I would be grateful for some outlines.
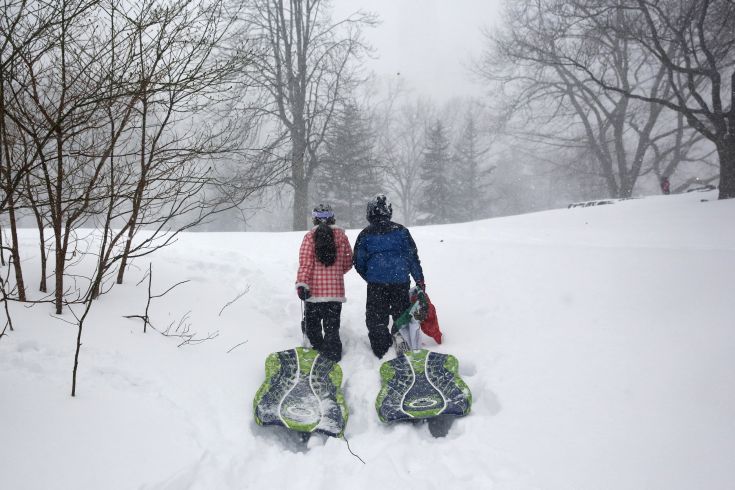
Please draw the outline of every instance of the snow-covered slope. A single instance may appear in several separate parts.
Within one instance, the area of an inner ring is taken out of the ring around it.
[[[347,488],[496,489],[726,490],[735,487],[735,326],[731,284],[735,273],[735,200],[717,202],[712,192],[625,201],[606,206],[553,211],[456,225],[411,228],[423,262],[429,293],[437,307],[446,342],[439,347],[425,337],[426,347],[458,356],[461,374],[475,395],[472,414],[456,421],[447,438],[433,439],[425,426],[382,426],[374,410],[380,362],[370,353],[364,323],[365,285],[353,270],[347,276],[348,297],[342,316],[344,390],[351,413],[346,432],[351,448],[366,464],[351,455],[344,441],[313,436],[306,450],[278,430],[254,425],[251,400],[263,377],[266,354],[300,344],[300,306],[293,289],[301,233],[189,234],[152,257],[154,294],[181,280],[190,280],[151,304],[151,320],[160,329],[183,320],[199,338],[218,331],[218,337],[198,345],[177,347],[179,341],[151,332],[143,335],[141,321],[122,317],[144,312],[146,283],[136,286],[148,266],[147,259],[137,262],[125,285],[116,287],[95,305],[84,336],[77,398],[69,397],[76,328],[52,316],[49,306],[14,307],[16,331],[0,340],[0,489],[137,489]],[[24,233],[27,282],[36,283],[34,233]],[[348,232],[353,244],[358,230]]]

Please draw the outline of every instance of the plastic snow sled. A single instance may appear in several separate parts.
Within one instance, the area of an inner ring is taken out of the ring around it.
[[[342,379],[342,371],[339,365],[319,354],[316,350],[298,347],[290,350],[272,353],[265,360],[266,379],[256,393],[253,404],[255,421],[258,425],[265,426],[271,425],[280,426],[302,433],[305,439],[312,433],[318,432],[335,437],[342,437],[348,417],[348,412],[341,387]]]
[[[471,409],[472,398],[470,390],[458,374],[458,361],[454,356],[421,349],[407,351],[394,359],[383,363],[380,368],[381,388],[376,401],[376,410],[381,421],[387,423],[402,421],[410,421],[454,418],[467,415]],[[430,429],[435,436],[434,430],[430,424]]]

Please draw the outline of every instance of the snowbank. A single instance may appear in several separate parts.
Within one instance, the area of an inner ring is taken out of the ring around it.
[[[155,327],[186,325],[200,337],[219,334],[201,345],[177,347],[179,340],[143,331],[141,321],[122,316],[142,313],[146,298],[145,284],[137,286],[149,263],[141,258],[123,286],[116,287],[95,305],[84,336],[77,398],[69,397],[76,328],[53,316],[50,306],[14,307],[16,332],[0,340],[0,489],[175,489],[308,488],[649,489],[732,489],[735,446],[735,331],[729,298],[735,270],[735,200],[717,202],[715,192],[627,200],[612,205],[559,210],[456,225],[412,228],[446,340],[440,347],[425,337],[426,347],[455,355],[475,399],[471,415],[456,421],[446,439],[432,439],[426,426],[382,426],[374,409],[380,362],[370,353],[364,323],[365,285],[353,270],[347,277],[348,297],[342,316],[344,390],[351,413],[346,432],[351,448],[366,464],[351,455],[344,441],[313,436],[306,450],[282,431],[253,424],[251,400],[262,380],[266,354],[300,344],[300,305],[293,289],[301,233],[225,233],[185,234],[176,244],[153,255],[154,292],[161,292],[178,281],[190,280],[153,304],[150,313]],[[27,282],[36,283],[35,234],[30,230],[23,235]],[[358,230],[347,232],[353,244]]]

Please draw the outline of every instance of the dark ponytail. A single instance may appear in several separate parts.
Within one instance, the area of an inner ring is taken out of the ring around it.
[[[314,233],[315,245],[315,251],[317,259],[323,264],[328,267],[335,263],[337,254],[336,245],[332,228],[329,225],[322,221],[317,227]]]

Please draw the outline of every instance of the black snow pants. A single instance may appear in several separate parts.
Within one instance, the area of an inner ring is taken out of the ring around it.
[[[339,334],[340,322],[340,318],[342,306],[340,302],[307,302],[305,304],[305,328],[306,334],[313,348],[320,352],[324,356],[336,362],[341,361],[342,350],[342,346]]]
[[[386,353],[392,344],[392,337],[388,328],[389,324],[389,317],[392,316],[394,322],[410,306],[409,289],[410,283],[390,284],[368,283],[367,288],[366,315],[366,324],[371,347],[375,355],[380,359]]]

